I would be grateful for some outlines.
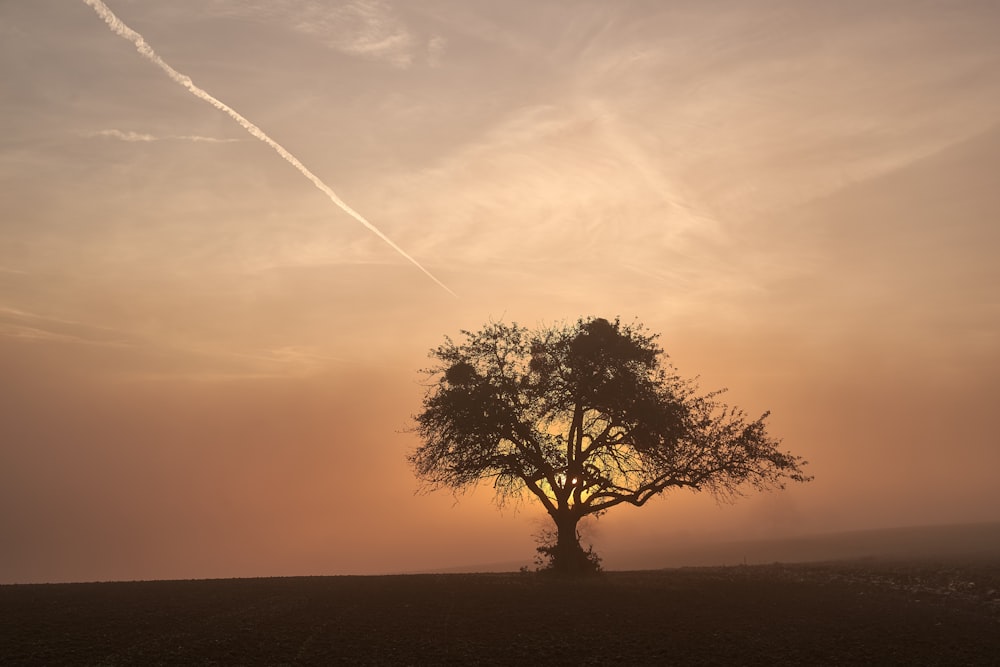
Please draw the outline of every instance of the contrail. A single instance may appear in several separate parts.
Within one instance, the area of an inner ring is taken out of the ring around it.
[[[280,156],[294,167],[340,208],[367,228],[441,287],[455,297],[455,293],[360,214],[343,201],[334,191],[300,162],[297,158],[258,127],[236,111],[193,83],[191,78],[178,72],[158,56],[140,34],[129,27],[116,16],[102,0],[82,0],[88,5],[105,21],[114,33],[134,44],[138,52],[161,69],[175,82],[184,87],[194,95],[227,114],[251,135],[268,145]]]

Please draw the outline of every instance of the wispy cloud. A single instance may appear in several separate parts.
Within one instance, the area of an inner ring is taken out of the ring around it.
[[[51,317],[15,308],[0,305],[0,337],[14,338],[25,340],[51,341],[80,344],[110,346],[121,346],[130,344],[129,338],[116,330],[84,323],[75,320]]]
[[[320,2],[316,0],[251,0],[239,2],[228,0],[211,0],[208,11],[214,14],[277,22],[295,31],[308,36],[341,53],[381,62],[400,68],[407,68],[423,59],[429,64],[436,65],[444,50],[446,42],[438,35],[423,36],[414,31],[390,5],[381,0],[353,0],[346,2]]]
[[[621,252],[633,260],[665,250],[692,255],[692,245],[717,233],[717,223],[690,198],[670,173],[657,171],[656,160],[635,141],[624,141],[618,120],[590,102],[560,105],[537,105],[515,110],[480,136],[455,149],[430,168],[402,176],[385,205],[385,214],[402,220],[415,215],[435,222],[434,231],[423,230],[412,242],[430,256],[448,247],[461,261],[523,263],[563,261],[573,263],[599,252],[608,256]],[[446,203],[427,195],[445,189],[456,192]],[[471,226],[476,220],[490,220],[492,224]],[[554,259],[552,250],[554,243],[562,250]]]
[[[331,202],[374,234],[448,293],[455,296],[453,291],[364,217],[345,202],[322,180],[311,171],[295,156],[256,125],[234,109],[193,83],[190,77],[177,71],[159,56],[140,34],[132,29],[117,17],[106,4],[99,0],[83,0],[106,23],[113,33],[132,43],[140,54],[159,68],[173,81],[188,90],[191,94],[223,112],[251,135],[266,144],[325,195]]]
[[[106,129],[90,133],[86,136],[114,139],[129,142],[141,143],[146,142],[169,141],[184,141],[210,143],[232,143],[244,140],[232,138],[220,138],[197,135],[168,135],[160,136],[132,131],[125,131],[117,129]]]
[[[447,40],[441,36],[433,36],[428,42],[427,46],[428,64],[435,66],[439,64],[447,49]]]
[[[28,275],[28,273],[22,270],[0,265],[0,273],[15,275]]]
[[[386,62],[398,67],[407,67],[412,64],[416,39],[403,23],[395,17],[388,6],[377,0],[358,0],[330,10],[316,3],[302,5],[299,14],[293,17],[294,27],[301,32],[314,35],[333,48],[351,54]]]
[[[332,365],[355,364],[350,356],[332,356],[315,346],[289,345],[273,348],[235,347],[229,342],[224,343],[188,340],[159,332],[127,331],[68,318],[56,317],[7,306],[0,305],[0,345],[4,339],[26,343],[55,344],[77,348],[116,350],[132,363],[137,364],[135,368],[119,368],[114,372],[119,377],[143,380],[169,379],[180,380],[225,379],[304,376],[320,372]]]

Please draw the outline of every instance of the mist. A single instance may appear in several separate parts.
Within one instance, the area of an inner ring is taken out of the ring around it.
[[[488,482],[465,496],[423,490],[407,465],[430,347],[495,320],[533,326],[592,316],[641,321],[656,334],[678,372],[754,417],[770,409],[769,428],[788,450],[807,459],[813,482],[720,504],[711,495],[674,491],[640,509],[617,508],[584,529],[608,569],[841,555],[830,535],[1000,522],[995,406],[1000,399],[1000,277],[998,80],[1000,13],[986,4],[740,2],[550,6],[472,2],[376,3],[312,18],[304,4],[235,2],[109,3],[182,81],[163,75],[79,2],[0,3],[0,74],[10,93],[0,107],[0,185],[5,193],[0,252],[0,583],[435,571],[529,566],[546,516],[530,501],[498,511]],[[321,178],[461,297],[453,298],[362,224],[336,224],[330,197],[316,197]],[[297,161],[277,160],[247,135],[244,112]],[[219,98],[193,96],[187,75]]]

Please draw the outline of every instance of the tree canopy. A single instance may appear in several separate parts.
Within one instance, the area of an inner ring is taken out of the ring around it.
[[[528,329],[514,324],[490,323],[478,331],[462,331],[462,342],[449,339],[429,353],[436,363],[424,371],[431,381],[415,423],[421,443],[408,457],[416,475],[432,489],[442,488],[463,491],[491,479],[500,505],[528,494],[538,500],[556,524],[557,543],[544,548],[555,570],[586,571],[592,562],[579,545],[578,522],[586,516],[597,516],[622,503],[640,506],[670,488],[702,489],[727,500],[740,495],[744,489],[783,488],[786,481],[807,481],[801,458],[779,449],[780,441],[767,434],[766,413],[750,422],[744,413],[719,401],[720,390],[701,395],[694,382],[678,377],[653,335],[640,324],[624,324],[619,319],[588,318],[569,324]]]

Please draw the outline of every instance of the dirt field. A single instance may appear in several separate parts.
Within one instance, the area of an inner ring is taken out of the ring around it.
[[[784,565],[607,573],[596,579],[573,582],[526,574],[420,575],[381,577],[331,577],[0,586],[0,665],[29,665],[396,664],[720,664],[879,664],[1000,665],[1000,563],[915,563],[845,562],[832,564]]]

